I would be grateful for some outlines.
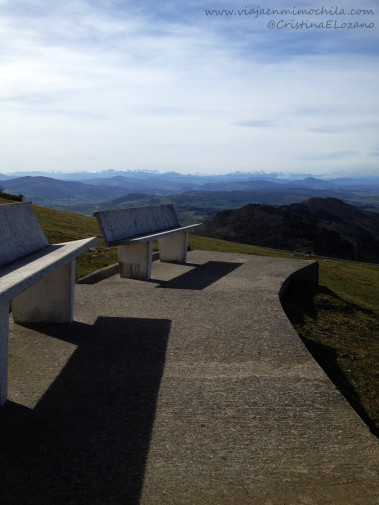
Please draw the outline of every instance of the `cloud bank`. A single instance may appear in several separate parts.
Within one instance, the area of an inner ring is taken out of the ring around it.
[[[124,170],[149,169],[188,172],[218,173],[234,171],[284,171],[323,174],[341,170],[352,173],[378,171],[378,48],[379,23],[374,2],[369,0],[362,6],[350,1],[341,2],[340,13],[318,15],[309,13],[317,7],[313,1],[298,2],[295,9],[308,9],[308,14],[251,13],[259,6],[237,1],[193,1],[189,2],[167,1],[157,4],[151,1],[136,2],[112,0],[67,0],[61,3],[42,0],[2,0],[0,4],[1,62],[0,96],[1,124],[0,173],[21,170]],[[289,9],[284,1],[273,0],[260,11]],[[343,27],[344,23],[364,25],[356,28]],[[354,15],[352,9],[368,12]]]

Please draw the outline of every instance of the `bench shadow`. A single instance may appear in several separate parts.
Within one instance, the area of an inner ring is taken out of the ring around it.
[[[194,266],[195,268],[168,281],[150,279],[154,282],[160,283],[157,288],[183,289],[196,290],[202,290],[208,287],[244,264],[245,263],[229,262],[209,261],[201,265],[186,263],[187,266]]]
[[[77,348],[60,374],[33,410],[8,402],[0,411],[0,502],[8,505],[55,504],[122,504],[135,505],[139,503],[147,457],[154,421],[158,392],[163,371],[171,321],[163,319],[143,319],[99,317],[93,326],[77,322],[67,325],[34,325],[29,327],[40,332],[75,344]]]

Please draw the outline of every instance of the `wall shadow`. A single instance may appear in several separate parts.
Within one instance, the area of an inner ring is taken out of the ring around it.
[[[308,350],[336,387],[345,397],[348,402],[369,428],[372,434],[379,438],[379,431],[374,420],[368,415],[362,404],[358,393],[349,379],[339,366],[336,352],[333,348],[307,338],[302,337],[302,340]]]
[[[38,404],[33,410],[8,402],[0,411],[0,502],[6,505],[18,504],[27,505],[125,504],[134,505],[139,503],[146,462],[153,427],[158,391],[163,371],[171,321],[167,320],[99,317],[94,326],[75,322],[70,325],[32,325],[39,332],[76,344],[77,348],[60,374]]]
[[[330,310],[340,310],[347,314],[353,314],[358,311],[365,314],[373,315],[372,310],[359,306],[351,302],[344,300],[331,290],[324,286],[306,282],[291,283],[284,295],[282,301],[282,305],[286,313],[293,323],[299,324],[303,324],[306,315],[317,322],[317,309]]]
[[[169,281],[165,281],[150,279],[154,282],[159,282],[158,288],[182,289],[197,290],[202,290],[214,283],[244,264],[245,263],[209,261],[201,265],[193,265],[195,268]],[[192,266],[192,265],[187,263],[187,265]]]
[[[329,311],[339,311],[345,314],[352,314],[360,312],[372,315],[372,311],[342,299],[335,293],[324,286],[319,286],[307,283],[291,284],[281,300],[282,306],[291,324],[301,332],[301,327],[305,324],[307,317],[312,319],[316,325],[318,322],[318,309]],[[336,387],[345,397],[351,406],[366,424],[374,436],[379,437],[379,431],[377,426],[375,420],[370,417],[363,405],[359,394],[349,376],[346,375],[340,366],[338,360],[338,355],[336,349],[312,338],[301,335],[299,335],[308,350]]]

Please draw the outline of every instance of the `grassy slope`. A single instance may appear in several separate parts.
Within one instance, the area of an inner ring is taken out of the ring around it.
[[[76,214],[68,213],[33,205],[34,211],[50,243],[56,243],[94,236],[99,237],[99,242],[95,247],[96,251],[89,251],[83,254],[76,259],[76,278],[79,278],[95,270],[117,262],[117,252],[115,248],[106,248],[102,239],[100,231],[95,218],[86,217]]]
[[[283,301],[283,305],[291,321],[309,349],[335,383],[374,432],[378,433],[379,423],[379,403],[377,397],[379,386],[379,374],[377,368],[379,353],[378,337],[379,333],[379,267],[370,265],[331,260],[319,259],[320,271],[319,287],[304,286],[290,289]],[[73,240],[90,236],[100,235],[96,220],[79,215],[33,206],[38,219],[48,239],[52,243]],[[292,257],[289,253],[282,252],[198,236],[190,236],[190,246],[194,249],[212,250],[279,257]],[[77,278],[99,268],[117,262],[117,252],[113,249],[106,248],[100,238],[95,252],[87,252],[77,259]],[[0,204],[8,201],[0,199]]]

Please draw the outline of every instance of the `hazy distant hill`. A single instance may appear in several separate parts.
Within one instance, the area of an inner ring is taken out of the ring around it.
[[[287,190],[310,189],[321,190],[338,191],[338,184],[311,177],[299,180],[295,179],[295,180],[282,179],[249,178],[245,180],[218,181],[204,184],[202,189],[207,191],[224,190],[234,191],[238,190],[249,191],[271,191],[273,192]]]
[[[204,223],[198,233],[206,236],[243,243],[293,251],[298,251],[339,258],[365,261],[379,263],[379,213],[364,211],[334,198],[312,198],[304,202],[278,207],[255,204],[251,204],[236,210],[228,210],[220,212],[213,218]]]
[[[8,176],[4,174],[1,174],[0,172],[0,184],[3,185],[3,181],[5,181],[14,178],[9,176]]]
[[[313,177],[308,177],[304,179],[298,179],[292,180],[289,184],[292,186],[297,186],[310,188],[315,189],[334,189],[338,188],[338,183],[334,183],[330,181],[318,179]]]
[[[51,206],[52,203],[57,202],[69,204],[89,202],[96,202],[103,201],[110,198],[115,198],[125,193],[125,189],[115,186],[97,186],[74,181],[64,181],[46,177],[34,177],[28,176],[7,180],[2,182],[3,189],[8,192],[15,193],[22,193],[27,200],[31,200],[35,203]]]
[[[0,180],[2,188],[9,193],[23,193],[26,199],[49,207],[91,215],[98,208],[119,208],[138,205],[151,205],[170,202],[174,203],[187,222],[207,219],[215,215],[218,211],[229,208],[238,208],[249,203],[259,203],[269,205],[280,205],[301,202],[311,197],[334,197],[364,209],[379,211],[379,178],[343,179],[340,185],[337,179],[331,182],[309,176],[302,179],[282,179],[278,177],[238,173],[221,175],[184,175],[173,172],[162,173],[150,172],[125,172],[105,171],[97,174],[83,173],[70,175],[77,180],[66,180],[40,175],[18,177],[11,179]],[[350,186],[355,179],[355,186]],[[82,177],[81,181],[76,177]]]
[[[132,193],[137,192],[142,192],[148,194],[160,194],[162,195],[181,192],[197,188],[200,185],[192,183],[186,179],[175,180],[169,178],[157,177],[140,178],[117,175],[116,176],[107,178],[87,178],[84,180],[87,184],[100,185],[113,185],[125,188],[125,190]]]

